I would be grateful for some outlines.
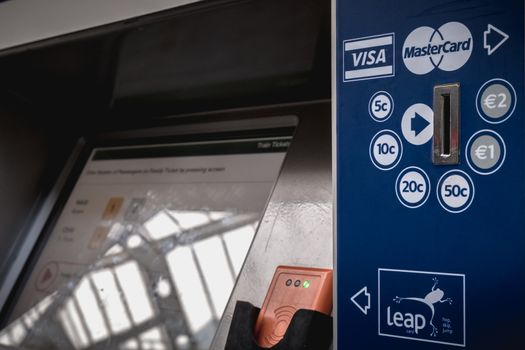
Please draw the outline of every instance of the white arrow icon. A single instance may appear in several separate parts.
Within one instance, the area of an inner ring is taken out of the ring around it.
[[[488,53],[489,56],[497,50],[504,43],[509,39],[509,35],[504,32],[491,24],[488,24],[487,30],[484,33],[484,48],[487,49]],[[494,46],[491,46],[488,39],[492,32],[495,32],[500,38],[499,42]]]
[[[365,286],[353,296],[352,296],[351,300],[366,316],[371,306],[371,296],[369,292],[368,294],[367,286]],[[364,294],[367,299],[367,305],[362,306],[362,305],[357,302],[357,298],[362,294]]]

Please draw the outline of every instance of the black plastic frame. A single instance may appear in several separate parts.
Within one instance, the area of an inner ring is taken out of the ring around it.
[[[316,311],[301,309],[295,313],[283,338],[279,343],[270,348],[265,348],[258,345],[254,336],[253,332],[260,309],[247,302],[238,301],[236,305],[225,348],[225,350],[263,350],[267,349],[276,350],[324,350],[329,349],[332,343],[333,331],[333,321],[332,317]]]

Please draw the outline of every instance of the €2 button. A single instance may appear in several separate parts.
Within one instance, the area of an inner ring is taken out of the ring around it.
[[[503,79],[493,79],[488,81],[479,89],[476,100],[476,109],[481,118],[487,122],[493,124],[498,124],[507,120],[513,113],[516,107],[516,103],[517,101],[515,89],[509,82]]]

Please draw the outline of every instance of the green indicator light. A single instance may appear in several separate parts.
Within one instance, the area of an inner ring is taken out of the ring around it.
[[[306,289],[310,287],[311,283],[310,281],[306,280],[303,282],[303,288],[304,288]]]

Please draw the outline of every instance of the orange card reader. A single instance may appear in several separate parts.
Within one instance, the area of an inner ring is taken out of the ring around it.
[[[302,309],[312,310],[331,315],[333,302],[332,298],[333,282],[333,272],[329,269],[323,269],[285,266],[278,266],[275,273],[257,320],[254,332],[259,346],[269,348],[277,344],[284,336],[293,316],[297,310]]]

